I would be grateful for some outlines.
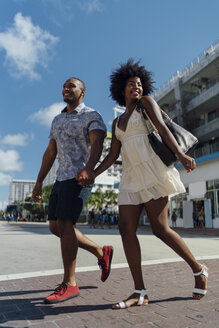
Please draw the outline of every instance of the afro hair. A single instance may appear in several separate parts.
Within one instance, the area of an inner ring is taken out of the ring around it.
[[[143,95],[149,95],[154,89],[153,85],[154,81],[152,79],[152,73],[146,70],[144,66],[139,66],[140,60],[135,63],[133,58],[129,58],[131,59],[128,59],[127,63],[122,63],[118,69],[114,70],[110,76],[111,85],[110,86],[110,91],[112,99],[116,101],[120,106],[125,106],[125,99],[123,95],[123,93],[125,89],[127,81],[130,77],[139,77],[141,81],[143,90]]]

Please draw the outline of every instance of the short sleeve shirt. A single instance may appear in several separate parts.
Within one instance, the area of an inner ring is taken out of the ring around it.
[[[87,164],[90,154],[90,147],[89,132],[93,130],[103,130],[106,136],[106,127],[100,114],[93,109],[88,107],[83,102],[81,104],[68,114],[67,108],[64,108],[62,112],[53,119],[49,137],[56,141],[58,162],[57,179],[58,181],[62,181],[74,178],[79,170],[80,170]]]

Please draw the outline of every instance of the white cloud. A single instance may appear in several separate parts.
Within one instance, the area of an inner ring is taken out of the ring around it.
[[[61,112],[61,110],[67,105],[63,102],[59,102],[61,103],[55,103],[45,108],[40,109],[39,111],[30,116],[30,120],[32,121],[36,121],[42,125],[49,126],[50,126],[52,121],[55,116]]]
[[[19,146],[25,146],[27,145],[27,141],[29,138],[28,134],[24,133],[26,134],[17,133],[19,134],[11,135],[7,135],[3,138],[1,142],[4,144],[8,145]],[[32,138],[32,137],[33,136],[29,137]]]
[[[4,151],[0,149],[0,171],[4,172],[13,171],[21,171],[23,167],[23,163],[19,161],[19,154],[18,152],[14,150],[10,150]]]
[[[8,186],[10,183],[12,179],[13,178],[9,175],[5,174],[1,172],[0,173],[0,186]]]
[[[76,2],[79,7],[83,10],[88,12],[89,13],[95,12],[96,11],[101,12],[103,10],[103,6],[100,0],[77,0],[77,2]]]
[[[43,3],[48,6],[56,8],[61,16],[64,16],[70,19],[72,18],[73,8],[74,10],[73,6],[77,5],[80,9],[89,13],[91,13],[96,12],[94,11],[100,12],[104,9],[103,8],[102,0],[64,0],[66,1],[60,0],[42,0]]]
[[[53,45],[59,40],[55,37],[45,30],[43,30],[38,26],[32,24],[31,17],[24,17],[21,13],[17,13],[14,18],[14,25],[5,32],[0,33],[0,48],[6,51],[5,65],[9,67],[10,73],[15,77],[19,78],[25,76],[27,76],[32,79],[39,79],[40,75],[36,71],[36,66],[39,65],[46,67],[49,59],[49,53]]]

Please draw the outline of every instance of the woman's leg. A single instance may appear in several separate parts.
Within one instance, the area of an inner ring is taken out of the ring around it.
[[[124,250],[134,282],[135,289],[140,290],[145,289],[142,275],[141,260],[141,252],[139,242],[136,233],[140,215],[142,209],[142,205],[120,205],[119,208],[119,228],[123,244]],[[138,303],[139,298],[139,294],[134,293],[125,300],[125,307],[129,307]],[[149,299],[145,295],[145,300],[143,304],[147,304]],[[121,307],[117,304],[113,308],[118,309]]]
[[[150,221],[153,233],[166,244],[170,247],[181,257],[186,261],[191,268],[194,273],[200,272],[201,268],[200,264],[197,261],[181,237],[173,230],[169,227],[168,222],[168,197],[164,197],[156,200],[152,200],[145,204],[145,208]],[[207,289],[207,279],[202,275],[195,277],[195,288]],[[201,298],[200,295],[197,294],[197,298]]]

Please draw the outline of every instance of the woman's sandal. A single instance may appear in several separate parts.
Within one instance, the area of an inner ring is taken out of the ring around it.
[[[192,295],[193,298],[197,300],[201,299],[203,297],[207,294],[207,290],[205,289],[194,288]],[[208,268],[204,265],[200,264],[201,268],[201,271],[197,273],[194,273],[195,278],[197,276],[204,275],[207,279],[208,277]]]
[[[130,305],[132,306],[136,306],[147,305],[148,303],[148,301],[145,305],[144,302],[145,298],[143,297],[147,296],[147,293],[145,289],[141,289],[143,290],[134,290],[134,293],[139,294],[140,294],[139,299],[137,303],[137,304]],[[119,301],[114,307],[113,305],[113,309],[124,309],[128,308],[125,303],[124,301]]]

